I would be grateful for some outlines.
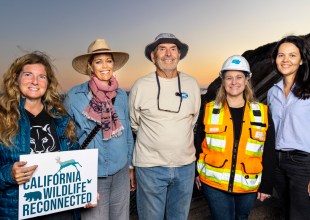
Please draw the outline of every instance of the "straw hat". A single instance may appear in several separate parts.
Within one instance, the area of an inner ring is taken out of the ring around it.
[[[114,71],[116,71],[125,65],[129,58],[129,54],[124,52],[122,52],[112,51],[109,46],[104,39],[97,39],[89,45],[87,53],[76,57],[73,59],[72,64],[73,68],[79,73],[88,75],[88,62],[90,57],[94,54],[104,54],[109,53],[107,54],[112,54],[114,62]]]
[[[184,43],[183,43],[172,34],[170,33],[161,33],[155,38],[154,42],[153,42],[149,44],[145,47],[145,55],[151,62],[151,52],[155,50],[156,47],[160,44],[167,43],[171,43],[176,45],[180,51],[180,60],[184,58],[186,55],[188,51],[188,45]]]

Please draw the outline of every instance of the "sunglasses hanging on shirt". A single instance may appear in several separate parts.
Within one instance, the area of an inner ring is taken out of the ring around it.
[[[175,93],[175,95],[180,97],[180,101],[179,106],[177,111],[173,110],[168,110],[160,108],[159,100],[160,96],[160,85],[159,78],[157,73],[155,73],[157,82],[158,90],[157,99],[157,103],[158,109],[159,111],[163,111],[173,113],[179,113],[181,107],[182,101],[182,97],[181,86],[179,72],[177,73],[178,81],[178,89],[179,91]]]

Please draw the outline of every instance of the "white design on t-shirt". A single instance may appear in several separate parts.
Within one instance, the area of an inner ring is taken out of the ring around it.
[[[44,127],[40,126],[32,126],[30,131],[31,133],[30,143],[31,147],[31,153],[44,153],[51,152],[56,148],[55,141],[51,133],[49,124],[46,124]]]

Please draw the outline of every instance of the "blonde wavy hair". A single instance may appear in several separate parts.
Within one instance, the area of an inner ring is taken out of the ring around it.
[[[42,52],[36,51],[25,55],[16,59],[5,73],[3,79],[1,87],[2,93],[0,99],[0,139],[5,146],[9,146],[13,144],[13,139],[17,134],[21,128],[19,128],[19,120],[21,116],[19,109],[20,99],[22,96],[17,80],[25,65],[34,64],[42,64],[45,68],[48,80],[47,90],[42,98],[42,102],[45,106],[46,111],[52,118],[58,118],[67,114],[62,102],[58,89],[59,84],[55,76],[55,69],[51,62],[50,58]],[[70,120],[65,133],[66,137],[73,141],[76,141],[76,136],[74,123]],[[54,109],[54,112],[51,110]]]
[[[250,81],[250,79],[248,79],[245,85],[245,89],[243,93],[245,98],[246,102],[252,103],[253,102],[257,102],[257,101],[254,96],[254,91],[253,93],[252,85]],[[222,78],[222,82],[217,92],[215,100],[215,104],[220,105],[220,104],[223,105],[226,101],[226,93],[224,85],[224,82]],[[223,75],[224,77],[224,74]]]

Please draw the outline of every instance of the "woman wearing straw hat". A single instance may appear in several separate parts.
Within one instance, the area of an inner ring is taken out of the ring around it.
[[[98,203],[96,207],[82,210],[81,215],[82,219],[129,219],[129,210],[130,190],[135,190],[134,171],[132,165],[132,155],[134,143],[129,120],[127,94],[123,89],[118,88],[118,83],[116,79],[113,75],[113,71],[119,70],[127,62],[129,55],[123,52],[112,51],[104,39],[97,39],[88,46],[88,52],[73,59],[72,64],[73,68],[79,73],[89,75],[90,80],[80,85],[73,87],[68,93],[65,100],[65,105],[69,114],[73,117],[76,123],[78,139],[83,148],[98,148],[99,152],[98,165]]]

